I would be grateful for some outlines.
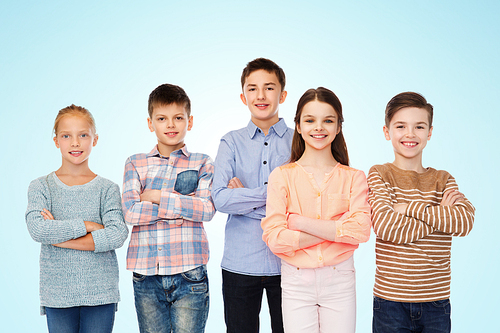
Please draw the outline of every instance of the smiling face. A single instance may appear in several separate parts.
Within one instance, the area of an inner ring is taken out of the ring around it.
[[[88,159],[92,149],[97,143],[98,137],[94,132],[91,125],[83,116],[69,114],[62,117],[58,123],[57,132],[54,140],[56,147],[60,149],[63,161],[63,165],[66,163],[70,163],[74,165],[79,165],[88,164]]]
[[[266,130],[279,121],[278,111],[279,105],[285,101],[287,95],[286,91],[281,91],[281,86],[277,77],[274,73],[270,73],[264,70],[258,70],[251,73],[246,79],[243,88],[243,92],[240,96],[244,104],[247,105],[251,113],[251,118],[254,124],[260,128]]]
[[[411,169],[419,171],[423,171],[422,162],[422,152],[431,136],[432,132],[432,128],[429,124],[429,116],[428,111],[422,108],[410,107],[400,109],[395,113],[390,122],[389,127],[384,126],[384,134],[386,139],[392,142],[395,154],[395,162],[396,166],[406,169]]]
[[[331,144],[340,130],[338,116],[334,108],[329,104],[315,100],[306,104],[303,108],[300,117],[300,122],[297,126],[297,130],[304,140],[306,150],[311,149],[321,150],[325,148],[329,150],[331,149]]]
[[[193,116],[188,116],[184,106],[176,104],[171,104],[167,105],[154,107],[151,118],[148,118],[148,125],[151,132],[155,132],[158,140],[158,151],[164,156],[169,156],[171,152],[181,148],[184,146],[184,139],[187,132],[191,130],[193,123]]]

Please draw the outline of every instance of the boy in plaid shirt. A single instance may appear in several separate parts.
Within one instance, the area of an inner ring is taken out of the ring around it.
[[[204,332],[209,306],[208,276],[206,266],[209,256],[209,247],[203,223],[211,220],[215,212],[210,194],[214,168],[211,158],[204,154],[188,152],[184,143],[184,137],[193,126],[193,118],[190,114],[190,100],[182,88],[169,84],[162,84],[150,94],[148,104],[148,125],[151,132],[155,132],[158,142],[151,152],[144,154],[137,154],[128,158],[125,165],[123,191],[123,210],[126,223],[133,226],[127,257],[127,269],[133,271],[133,280],[135,303],[140,332],[168,332],[175,331]]]

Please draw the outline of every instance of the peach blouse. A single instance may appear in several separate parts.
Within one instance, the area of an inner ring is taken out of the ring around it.
[[[313,176],[297,163],[291,163],[275,169],[269,176],[266,216],[261,223],[263,230],[263,239],[276,255],[287,262],[299,268],[315,268],[337,264],[349,258],[360,243],[368,241],[371,228],[370,207],[368,203],[368,188],[365,174],[363,172],[338,163],[324,178],[323,182],[318,186]],[[289,230],[287,224],[287,216],[292,213],[312,218],[336,221],[336,242],[326,241],[308,248],[299,248],[299,239],[300,231]]]

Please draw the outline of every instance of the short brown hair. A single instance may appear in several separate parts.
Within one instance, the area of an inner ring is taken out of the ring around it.
[[[243,89],[246,80],[250,74],[258,70],[264,70],[270,73],[274,73],[278,79],[281,87],[281,91],[284,91],[286,80],[285,74],[282,68],[272,61],[268,59],[264,58],[258,58],[249,62],[243,70],[241,77],[241,85]]]
[[[191,107],[190,100],[185,91],[181,87],[171,84],[162,84],[153,90],[149,96],[148,103],[148,112],[150,119],[152,116],[154,107],[161,106],[165,106],[173,104],[184,106],[188,117],[190,116],[191,111]]]
[[[385,123],[388,128],[395,113],[403,108],[412,107],[424,109],[428,112],[429,118],[429,127],[433,126],[432,125],[433,117],[433,106],[429,103],[426,100],[421,94],[413,92],[403,92],[393,97],[388,103],[386,107],[385,114]]]
[[[71,115],[74,116],[79,116],[87,120],[92,130],[93,134],[96,134],[96,130],[95,121],[92,115],[86,108],[72,104],[72,105],[64,108],[59,111],[54,122],[53,132],[57,137],[59,123],[63,117]]]

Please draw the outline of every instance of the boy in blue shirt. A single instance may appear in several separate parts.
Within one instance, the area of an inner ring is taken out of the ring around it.
[[[241,76],[242,91],[241,100],[250,109],[251,119],[245,128],[229,132],[222,137],[215,163],[215,168],[212,195],[216,209],[228,215],[225,231],[225,242],[223,258],[221,263],[223,283],[224,315],[228,333],[237,332],[259,332],[259,316],[264,288],[266,292],[271,319],[272,332],[283,332],[281,305],[281,278],[280,274],[281,260],[272,253],[262,239],[261,219],[265,217],[268,176],[274,168],[287,162],[290,157],[290,150],[293,132],[278,115],[279,105],[285,101],[287,94],[285,90],[285,74],[279,66],[270,60],[261,57],[248,63]]]

